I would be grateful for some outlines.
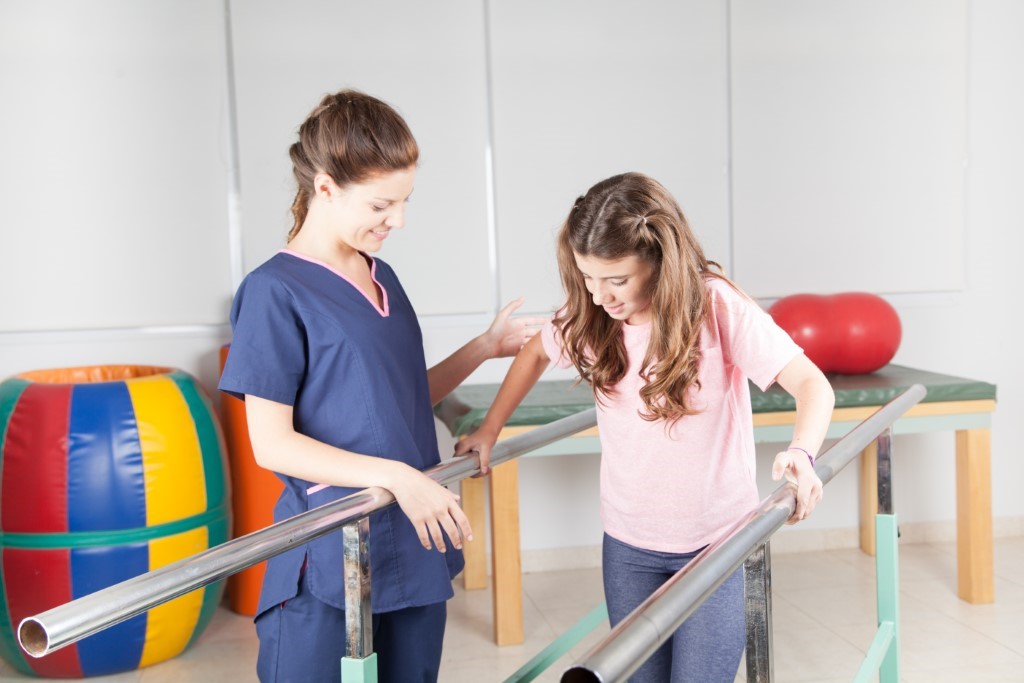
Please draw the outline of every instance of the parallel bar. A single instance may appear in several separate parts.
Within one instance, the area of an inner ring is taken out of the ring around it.
[[[755,550],[744,563],[744,587],[746,638],[746,682],[751,683],[771,683],[774,677],[772,655],[773,647],[771,571],[770,543],[766,542]]]
[[[343,527],[343,541],[345,596],[346,643],[345,657],[355,659],[363,659],[373,651],[372,642],[372,620],[370,604],[371,592],[371,581],[370,560],[368,547],[369,531],[369,519],[365,517]]]
[[[331,532],[393,502],[393,495],[381,488],[369,488],[340,500],[223,544],[198,554],[101,590],[34,616],[23,619],[18,630],[20,644],[28,655],[39,657],[93,634],[179,596],[224,578],[240,570]]]
[[[372,487],[225,543],[191,557],[163,567],[22,620],[18,632],[21,647],[31,656],[40,657],[191,591],[215,582],[255,564],[332,532],[347,524],[394,503],[393,495],[383,488]],[[491,466],[516,458],[523,453],[592,427],[596,424],[595,410],[591,409],[536,428],[528,433],[497,443],[492,451]],[[446,486],[479,472],[479,458],[475,454],[452,459],[424,472],[436,481]]]
[[[756,547],[766,542],[773,532],[784,524],[795,510],[795,497],[790,485],[784,485],[762,502],[758,509],[742,518],[719,540],[710,545],[613,629],[604,640],[584,656],[582,660],[563,674],[562,683],[623,681],[655,652],[678,628],[745,560]]]
[[[656,651],[700,605],[760,545],[788,520],[795,508],[794,486],[787,482],[766,498],[757,509],[740,520],[719,540],[714,542],[635,610],[601,642],[562,676],[563,683],[581,681],[622,682]],[[927,394],[923,385],[913,385],[868,418],[824,453],[814,469],[825,485],[884,430]]]
[[[892,427],[887,427],[876,439],[877,493],[877,514],[892,514],[893,510],[892,483],[891,479],[892,467],[891,455],[892,451]]]
[[[815,470],[824,485],[830,482],[838,471],[842,469],[859,453],[872,443],[883,430],[887,428],[909,408],[919,402],[926,394],[926,390],[922,385],[916,384],[911,386],[869,417],[826,451],[827,457],[820,459]]]

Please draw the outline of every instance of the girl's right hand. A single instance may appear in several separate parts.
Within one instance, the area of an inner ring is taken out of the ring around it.
[[[480,468],[480,474],[477,476],[484,476],[489,473],[489,466],[491,451],[497,439],[497,435],[490,431],[483,428],[481,428],[462,439],[455,444],[454,455],[458,456],[466,454],[471,451],[475,451],[479,454]]]
[[[423,473],[402,463],[398,473],[388,488],[394,496],[400,507],[412,523],[423,547],[429,550],[434,547],[443,554],[447,550],[442,529],[457,550],[462,548],[463,540],[472,541],[472,532],[470,522],[458,504],[459,496],[439,484]]]

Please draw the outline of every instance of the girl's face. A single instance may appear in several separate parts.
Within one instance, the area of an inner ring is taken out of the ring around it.
[[[646,323],[651,319],[650,305],[651,299],[648,286],[653,270],[652,264],[633,255],[615,260],[606,260],[574,253],[575,261],[595,304],[603,307],[606,313],[613,318],[634,325]]]
[[[330,199],[330,208],[334,231],[339,241],[355,250],[370,253],[377,252],[392,229],[403,227],[405,208],[413,189],[416,171],[415,166],[372,177],[365,182],[352,184],[342,188],[334,187]]]

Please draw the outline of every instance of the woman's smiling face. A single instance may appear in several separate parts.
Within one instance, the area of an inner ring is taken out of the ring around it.
[[[338,198],[332,201],[335,231],[340,242],[358,251],[372,253],[378,251],[392,229],[404,227],[404,212],[415,181],[416,167],[404,169],[375,176],[364,182],[351,184],[340,190]]]

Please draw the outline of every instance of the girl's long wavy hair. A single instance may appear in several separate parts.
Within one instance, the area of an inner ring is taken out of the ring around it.
[[[325,97],[298,128],[298,141],[291,145],[289,152],[297,185],[297,192],[292,205],[294,223],[288,235],[289,241],[297,235],[305,220],[314,191],[314,178],[319,173],[327,173],[339,187],[362,182],[376,175],[405,169],[418,163],[418,146],[406,122],[391,106],[376,98],[355,90],[343,90]]]
[[[621,332],[622,322],[613,319],[594,303],[573,255],[616,261],[633,255],[653,266],[648,286],[652,324],[650,342],[639,371],[644,384],[640,394],[645,407],[642,419],[674,421],[697,412],[686,403],[687,390],[698,381],[701,329],[708,317],[710,303],[706,283],[707,278],[723,278],[720,265],[707,259],[676,200],[660,183],[640,173],[624,173],[599,182],[577,199],[558,236],[558,265],[568,301],[553,319],[569,358],[583,379],[593,387],[597,401],[610,395],[627,370],[628,362]]]

